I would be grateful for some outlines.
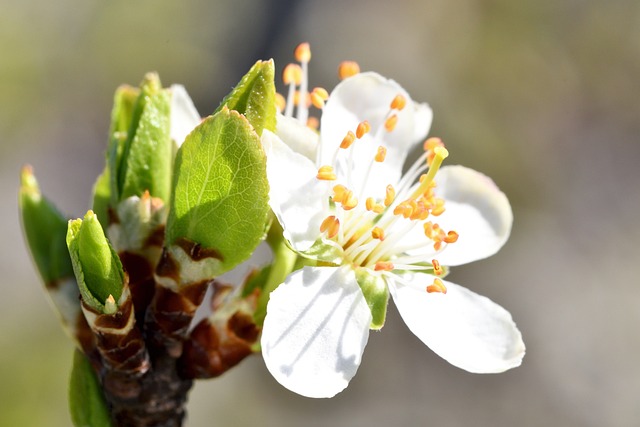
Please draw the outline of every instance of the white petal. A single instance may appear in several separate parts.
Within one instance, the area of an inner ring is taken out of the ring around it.
[[[321,121],[321,144],[318,155],[318,165],[331,165],[336,151],[348,131],[355,132],[359,123],[366,120],[371,124],[371,131],[352,145],[354,163],[349,163],[346,155],[338,156],[337,172],[343,177],[349,171],[351,178],[350,185],[357,190],[365,186],[368,196],[371,192],[384,194],[384,189],[388,183],[395,184],[399,178],[401,170],[407,155],[415,143],[426,136],[431,123],[431,111],[426,104],[414,104],[406,91],[394,81],[385,78],[376,73],[365,72],[344,80],[336,86],[323,109]],[[406,98],[407,104],[403,111],[396,112],[398,119],[395,129],[388,133],[384,128],[384,123],[390,112],[390,102],[399,94]],[[369,166],[380,144],[388,149],[384,163],[373,165],[378,169],[366,176]]]
[[[443,280],[448,293],[428,293],[422,290],[433,281],[433,277],[425,274],[414,274],[412,281],[419,289],[396,283],[389,286],[395,303],[403,319],[411,331],[437,354],[455,366],[474,373],[495,373],[502,372],[520,365],[525,352],[525,348],[520,332],[507,311],[487,298],[476,294],[465,288]]]
[[[449,245],[437,257],[442,265],[454,266],[463,264],[488,257],[494,254],[502,247],[509,237],[513,220],[513,214],[508,200],[490,178],[474,170],[461,166],[449,166],[441,168],[436,177],[437,186],[435,192],[437,196],[445,199],[445,212],[434,220],[446,231],[455,230],[459,235],[458,241]]]
[[[353,270],[347,267],[305,267],[290,275],[270,296],[261,339],[262,351],[266,366],[277,381],[290,390],[308,397],[331,397],[343,390],[357,371],[368,338],[371,313],[356,280]]]
[[[277,118],[277,126],[276,133],[280,139],[294,151],[305,156],[313,162],[315,162],[317,154],[317,149],[319,142],[319,134],[310,128],[300,123],[297,119],[290,117],[286,117],[278,113]]]
[[[269,204],[283,228],[285,237],[291,244],[294,249],[302,252],[310,248],[320,236],[320,225],[328,213],[329,182],[316,179],[317,170],[313,162],[304,156],[295,152],[270,131],[264,129],[261,140],[267,156],[267,175],[269,182]]]
[[[184,86],[175,84],[171,86],[172,95],[171,106],[170,129],[170,135],[179,148],[186,137],[202,120]]]

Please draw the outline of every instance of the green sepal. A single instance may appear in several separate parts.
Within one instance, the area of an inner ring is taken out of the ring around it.
[[[319,238],[311,247],[303,252],[299,253],[299,255],[307,259],[314,260],[325,265],[341,265],[344,255],[344,251],[341,246],[331,240],[327,240]]]
[[[125,277],[122,265],[118,256],[106,238],[102,227],[96,216],[92,211],[88,211],[84,218],[69,221],[66,241],[80,292],[85,303],[91,307],[105,314],[113,314],[105,312],[105,303],[108,297],[112,296],[118,302],[123,290]]]
[[[67,220],[56,208],[53,204],[42,195],[37,181],[30,166],[25,166],[21,172],[21,185],[19,193],[19,205],[23,228],[30,251],[39,272],[45,284],[50,285],[59,280],[65,278],[73,277],[73,271],[70,257],[66,248],[65,238],[67,230]]]
[[[112,427],[111,418],[102,391],[101,386],[95,372],[86,356],[81,351],[77,350],[74,352],[73,363],[69,385],[69,408],[72,422],[75,427]]]
[[[375,330],[379,330],[384,326],[389,298],[389,292],[388,287],[383,277],[377,274],[372,274],[367,268],[358,268],[356,271],[356,279],[361,289],[371,311],[372,317],[370,328]]]
[[[125,139],[123,143],[121,132],[112,133],[112,142],[109,151],[110,170],[113,175],[112,182],[116,187],[111,189],[119,201],[135,195],[140,196],[147,189],[151,195],[166,201],[170,198],[171,174],[171,166],[173,159],[173,144],[170,137],[170,116],[171,94],[169,89],[163,89],[157,74],[149,73],[145,77],[141,85],[141,90],[132,112],[130,126]]]
[[[223,100],[215,113],[219,112],[225,106],[231,110],[237,111],[245,116],[249,121],[259,136],[262,135],[263,128],[275,132],[276,124],[275,87],[274,77],[275,73],[273,60],[266,61],[257,61],[248,72],[234,88]]]
[[[197,244],[201,253],[207,253],[208,259],[217,264],[209,272],[218,275],[231,269],[249,257],[264,236],[268,213],[268,183],[266,175],[266,159],[258,136],[245,117],[224,107],[220,112],[207,118],[189,134],[177,153],[172,195],[166,229],[165,242],[166,247],[187,243],[192,246]]]

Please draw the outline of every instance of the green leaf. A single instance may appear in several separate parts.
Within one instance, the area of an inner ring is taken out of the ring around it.
[[[124,284],[124,273],[122,265],[118,256],[106,238],[103,229],[94,213],[89,210],[83,220],[79,219],[69,221],[67,236],[66,240],[74,271],[83,300],[91,307],[106,314],[111,314],[115,312],[113,303],[120,299]],[[105,308],[106,303],[111,295],[112,299],[110,304]]]
[[[235,110],[244,115],[249,121],[259,136],[264,128],[274,132],[276,127],[276,109],[275,100],[274,65],[273,60],[267,61],[257,61],[249,71],[234,88],[230,94],[225,97],[216,111],[216,113],[220,111],[225,106],[231,110]]]
[[[384,326],[389,298],[389,291],[384,278],[379,275],[371,274],[366,268],[358,268],[356,271],[356,279],[363,293],[371,312],[372,316],[371,329],[378,330]]]
[[[187,138],[177,153],[172,196],[166,230],[166,246],[177,245],[187,242],[216,263],[209,271],[215,275],[222,274],[248,258],[264,236],[268,212],[268,184],[266,176],[266,159],[258,136],[245,118],[236,112],[224,108],[219,112],[205,119]]]
[[[69,408],[72,421],[75,427],[111,427],[112,425],[108,408],[105,402],[100,383],[87,357],[77,349],[74,354],[69,386]]]
[[[67,230],[67,220],[48,199],[42,196],[38,183],[30,166],[25,166],[21,172],[21,185],[19,193],[19,204],[23,228],[29,248],[38,270],[44,282],[49,285],[58,280],[64,278],[73,277],[73,271],[70,258],[66,247],[65,238]]]
[[[168,89],[162,89],[158,76],[151,73],[146,76],[141,86],[141,92],[137,100],[132,114],[130,127],[126,140],[122,146],[111,144],[109,159],[112,164],[111,171],[117,170],[116,193],[119,201],[135,195],[140,196],[147,189],[152,196],[167,201],[170,195],[171,175],[171,165],[173,158],[173,144],[170,137],[170,114],[171,94]],[[118,140],[118,133],[114,133],[115,139]]]

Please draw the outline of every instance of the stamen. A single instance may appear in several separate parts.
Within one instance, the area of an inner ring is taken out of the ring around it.
[[[447,289],[443,282],[439,279],[435,278],[432,284],[426,287],[426,291],[429,293],[441,293],[445,294],[447,293]]]
[[[378,162],[382,162],[385,160],[387,152],[387,150],[385,147],[381,146],[379,146],[375,157],[375,161]]]
[[[367,133],[371,130],[371,127],[368,121],[364,121],[358,124],[356,131],[356,136],[359,140],[360,139]]]
[[[341,81],[347,78],[355,75],[360,72],[360,68],[358,64],[354,61],[344,61],[339,65],[338,74]]]
[[[398,120],[398,115],[394,114],[387,118],[384,124],[385,128],[388,132],[392,132],[395,128],[397,124]]]
[[[444,159],[448,156],[448,152],[446,148],[438,146],[434,148],[434,152],[435,156],[431,165],[426,175],[422,175],[425,177],[420,179],[420,184],[414,191],[410,197],[412,200],[418,197],[426,191],[427,191]]]
[[[424,151],[433,151],[437,147],[444,147],[444,144],[440,138],[436,137],[430,137],[424,142],[423,147]]]
[[[391,271],[394,269],[394,265],[390,262],[388,262],[380,261],[375,264],[374,270],[377,271]]]
[[[356,138],[356,136],[352,131],[348,131],[341,144],[340,143],[340,148],[346,149],[349,148]]]
[[[371,234],[372,238],[380,240],[384,240],[384,231],[382,228],[378,227],[374,227],[371,232]]]
[[[395,199],[395,195],[396,196],[394,187],[392,185],[388,185],[386,188],[386,194],[384,202],[384,206],[388,207],[392,204]]]
[[[311,98],[309,93],[305,91],[305,95],[303,97],[303,92],[299,91],[296,91],[294,95],[294,104],[304,108],[304,109],[308,108],[311,104]]]
[[[311,116],[313,117],[309,117],[307,120],[306,126],[312,129],[316,130],[319,128],[319,124],[320,124],[318,119],[319,118]]]
[[[333,194],[332,199],[332,200],[337,203],[342,203],[345,193],[349,190],[343,185],[339,184],[333,187],[334,196]]]
[[[372,197],[368,197],[366,200],[365,204],[366,208],[367,211],[371,211],[378,214],[383,212],[385,208],[381,205],[375,202],[375,201]]]
[[[443,270],[438,260],[434,259],[433,258],[432,263],[434,271],[434,274],[438,275],[438,276],[443,274]]]
[[[444,239],[443,239],[445,243],[455,243],[458,239],[459,236],[458,233],[452,230],[453,231],[449,231]]]
[[[334,216],[329,216],[324,219],[320,226],[320,230],[322,233],[327,232],[327,237],[331,238],[335,237],[338,233],[340,225],[340,221]]]
[[[284,96],[279,93],[275,93],[275,100],[277,111],[281,113],[285,110],[286,104],[286,102]]]
[[[406,99],[403,95],[399,94],[395,96],[390,105],[390,108],[393,109],[400,111],[405,107],[406,103]]]
[[[329,95],[327,91],[323,88],[315,87],[311,93],[310,98],[312,103],[316,108],[321,109],[324,107],[324,102],[328,99]]]
[[[296,85],[300,85],[302,78],[302,71],[301,67],[297,64],[290,63],[284,68],[283,73],[283,81],[285,85],[293,84]]]
[[[328,181],[336,180],[337,178],[332,166],[326,165],[319,167],[318,172],[316,178],[320,180],[330,180]]]
[[[298,45],[294,51],[294,55],[297,61],[302,63],[305,62],[309,62],[311,58],[311,54],[310,47],[309,43],[304,42]]]
[[[358,199],[356,198],[351,190],[347,190],[344,194],[341,202],[343,210],[350,210],[356,207],[358,203]]]

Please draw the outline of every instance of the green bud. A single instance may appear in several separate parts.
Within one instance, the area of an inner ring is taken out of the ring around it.
[[[30,251],[40,274],[45,284],[52,286],[56,281],[73,276],[73,271],[70,258],[65,247],[65,236],[67,228],[67,221],[51,202],[42,196],[36,179],[30,166],[25,166],[21,172],[21,185],[19,193],[19,204],[23,228]]]
[[[111,314],[116,311],[115,301],[119,300],[123,290],[125,276],[121,262],[117,254],[113,249],[105,236],[103,229],[97,217],[92,211],[88,211],[84,218],[68,221],[67,244],[71,257],[73,268],[83,300],[91,307],[106,314]],[[109,304],[106,303],[110,298],[114,301]]]
[[[371,312],[372,316],[371,329],[378,330],[384,326],[389,298],[389,291],[385,281],[381,276],[372,274],[366,268],[360,268],[356,270],[356,279],[363,293]]]
[[[267,129],[274,132],[276,127],[276,107],[275,102],[274,63],[272,59],[268,61],[257,61],[254,65],[235,87],[223,100],[215,113],[219,112],[225,106],[231,110],[237,111],[246,117],[258,135],[262,134],[263,129]]]

